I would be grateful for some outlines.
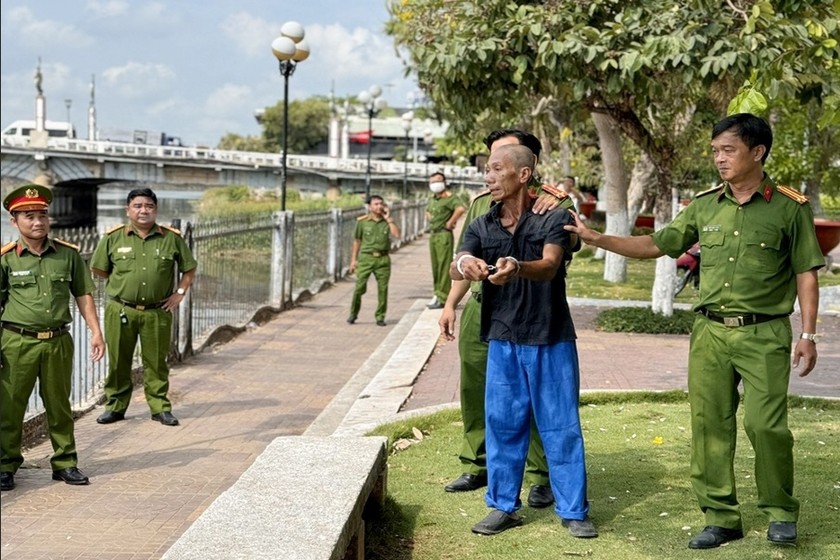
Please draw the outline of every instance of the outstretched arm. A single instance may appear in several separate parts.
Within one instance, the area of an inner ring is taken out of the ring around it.
[[[627,257],[636,258],[657,258],[665,255],[653,242],[652,235],[622,237],[603,234],[588,228],[581,220],[577,213],[570,211],[575,221],[575,225],[567,225],[563,227],[568,231],[577,234],[583,242]]]

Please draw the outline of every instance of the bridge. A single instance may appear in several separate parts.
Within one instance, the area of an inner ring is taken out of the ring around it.
[[[282,171],[282,154],[221,150],[203,147],[177,147],[88,140],[72,138],[49,138],[43,145],[33,145],[27,137],[3,137],[0,146],[0,172],[5,187],[8,182],[35,182],[54,186],[56,218],[64,225],[95,208],[96,186],[108,182],[128,182],[154,185],[185,184],[204,187],[242,184],[253,187],[274,189],[280,186]],[[287,188],[297,190],[304,194],[321,193],[364,192],[367,160],[360,158],[344,159],[326,156],[287,154]],[[479,187],[483,182],[483,174],[473,167],[380,160],[371,160],[371,191],[395,197],[425,195],[426,179],[431,172],[440,171],[446,174],[453,186]],[[402,193],[404,178],[408,192]]]

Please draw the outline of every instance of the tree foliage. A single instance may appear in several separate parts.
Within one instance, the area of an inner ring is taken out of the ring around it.
[[[329,100],[325,97],[313,97],[303,100],[294,100],[289,102],[289,108],[288,153],[305,153],[328,139],[329,131],[330,109]],[[262,116],[263,132],[263,138],[268,151],[280,152],[282,148],[284,103],[281,99],[276,105],[266,108]]]

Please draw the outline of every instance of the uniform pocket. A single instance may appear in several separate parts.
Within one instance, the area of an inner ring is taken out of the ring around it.
[[[35,299],[39,297],[38,286],[35,278],[32,274],[26,276],[10,277],[9,280],[10,290],[16,294],[21,298],[26,298]]]
[[[744,265],[751,270],[766,272],[777,272],[782,263],[781,242],[782,238],[780,232],[776,231],[759,231],[745,236],[745,249],[743,257]]]
[[[701,232],[699,241],[701,248],[701,268],[705,268],[715,266],[721,262],[723,258],[725,235],[723,232]]]
[[[156,261],[158,270],[163,271],[170,271],[173,269],[175,261],[175,254],[176,253],[172,252],[162,253],[156,257]]]
[[[117,272],[121,272],[125,273],[134,270],[135,259],[135,255],[133,251],[129,252],[113,254],[112,259],[114,264],[114,268]]]

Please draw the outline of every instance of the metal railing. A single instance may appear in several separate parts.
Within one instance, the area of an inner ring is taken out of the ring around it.
[[[45,149],[30,146],[30,138],[4,135],[0,146],[29,151],[35,153],[52,151],[88,155],[111,157],[118,159],[144,159],[174,160],[186,165],[192,163],[197,165],[208,164],[254,168],[266,167],[280,169],[282,165],[282,153],[252,152],[214,149],[206,147],[184,147],[138,144],[122,142],[96,141],[74,138],[49,138]],[[361,174],[366,173],[368,164],[366,158],[338,158],[327,156],[288,154],[287,167],[324,171],[341,171]],[[427,177],[430,171],[426,163],[403,162],[390,160],[371,160],[370,164],[372,173],[417,177]],[[435,164],[431,170],[441,171],[453,180],[483,183],[484,173],[473,166],[462,166]]]
[[[171,361],[177,361],[195,353],[214,340],[214,333],[244,328],[262,311],[278,312],[293,305],[304,292],[315,293],[346,275],[349,265],[356,221],[364,212],[363,207],[312,213],[277,212],[273,215],[190,222],[181,229],[198,262],[197,274],[173,324]],[[71,330],[75,347],[71,399],[74,410],[85,410],[102,399],[108,360],[107,355],[96,365],[90,361],[90,333],[74,306]],[[393,203],[390,214],[401,228],[401,237],[392,241],[394,250],[417,238],[426,229],[425,200]],[[61,238],[81,246],[82,257],[88,262],[101,234],[92,228],[62,231]],[[37,385],[27,407],[26,419],[30,420],[44,412]],[[106,300],[103,281],[97,280],[96,302],[101,323]],[[135,367],[140,365],[138,347],[135,351]]]

